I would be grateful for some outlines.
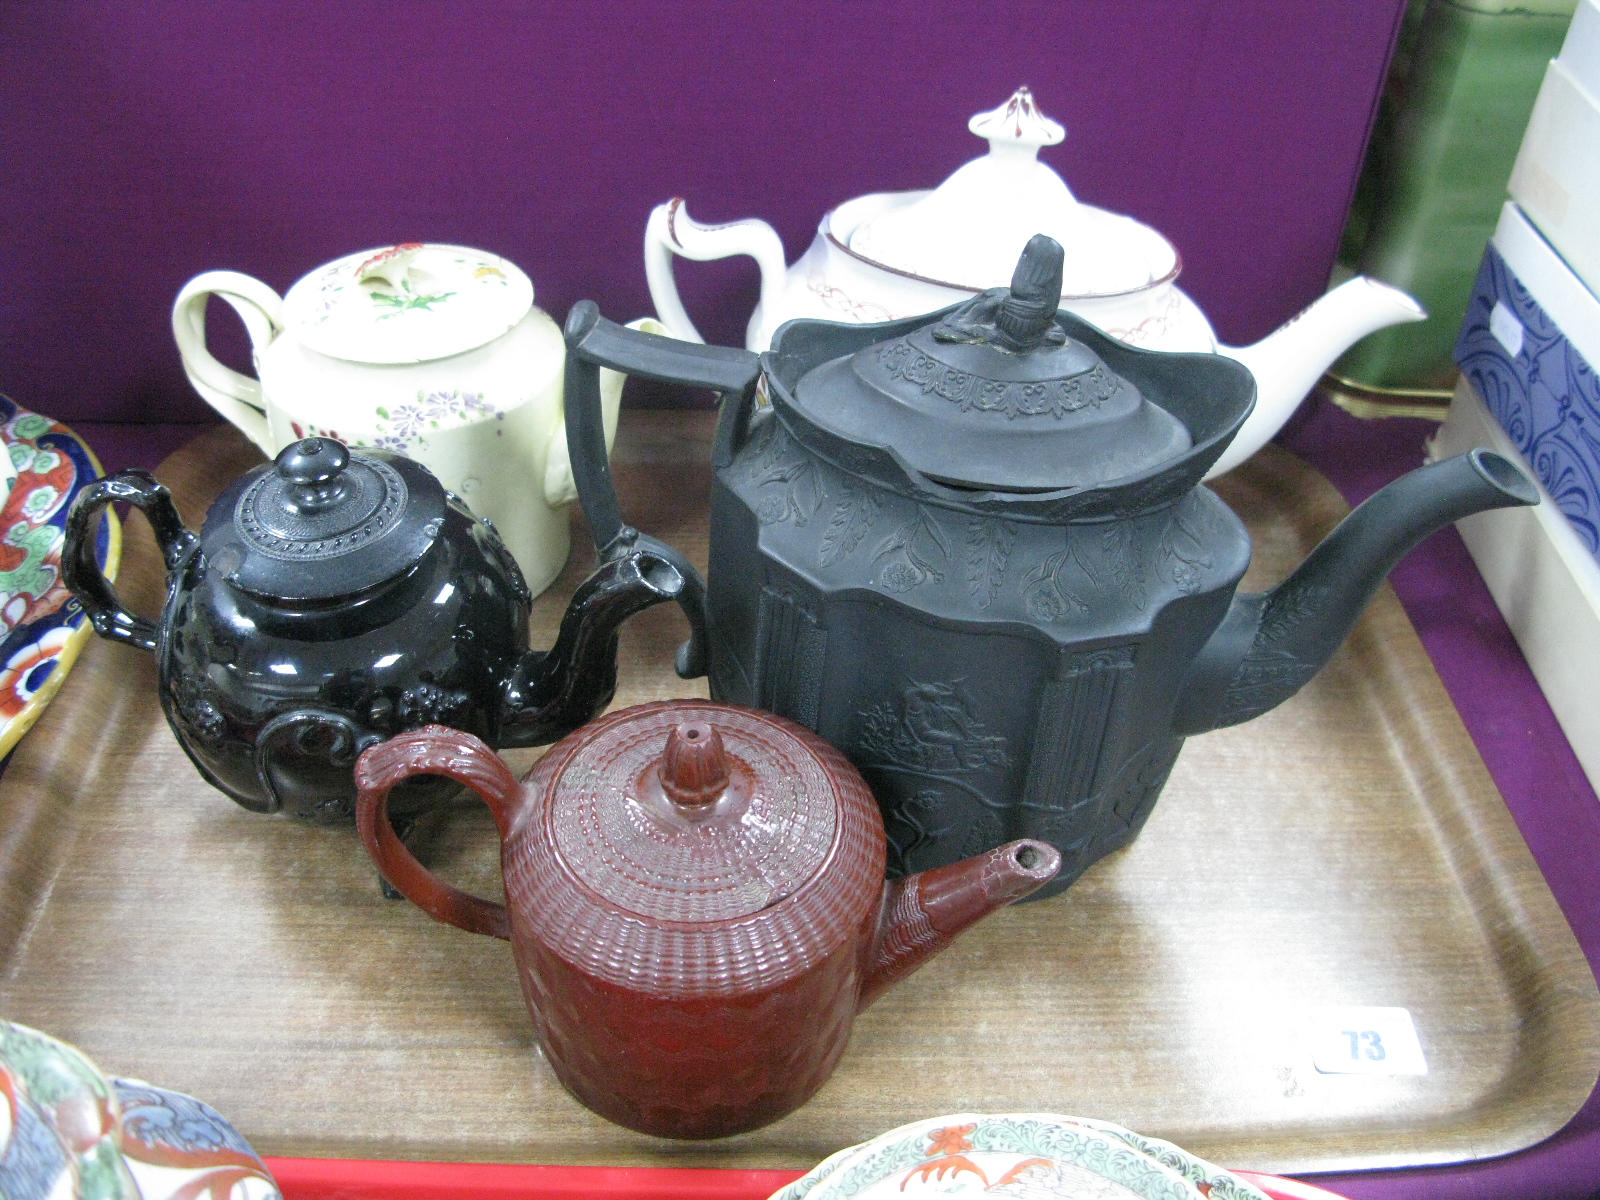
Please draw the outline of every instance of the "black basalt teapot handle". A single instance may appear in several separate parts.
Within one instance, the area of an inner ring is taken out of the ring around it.
[[[185,526],[168,490],[143,469],[128,469],[83,488],[69,510],[62,560],[63,583],[78,600],[99,636],[155,651],[160,631],[155,623],[128,611],[99,567],[91,532],[95,515],[111,503],[127,503],[143,511],[155,534],[169,574],[178,568],[198,540]]]
[[[705,585],[698,571],[675,549],[630,527],[623,520],[607,460],[599,385],[599,369],[605,367],[660,381],[712,388],[747,415],[761,371],[759,357],[749,351],[703,345],[630,330],[602,317],[593,301],[583,300],[572,307],[563,330],[568,350],[564,396],[569,453],[579,496],[602,564],[638,548],[647,548],[669,562],[682,574],[685,584],[677,599],[691,626],[691,638],[678,651],[676,666],[680,677],[691,678],[705,674],[707,651]],[[719,422],[719,460],[724,426],[733,422]]]

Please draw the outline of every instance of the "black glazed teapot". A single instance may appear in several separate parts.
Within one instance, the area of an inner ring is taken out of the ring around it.
[[[232,483],[210,508],[199,536],[185,528],[168,491],[144,470],[127,470],[83,490],[70,510],[63,556],[63,577],[101,636],[157,653],[161,706],[178,740],[205,779],[248,809],[326,820],[354,819],[354,760],[365,748],[401,731],[443,722],[502,748],[553,742],[598,715],[615,693],[618,625],[631,614],[668,599],[682,603],[691,620],[692,646],[703,637],[700,577],[673,549],[618,524],[599,548],[599,567],[577,590],[549,652],[529,649],[530,591],[498,535],[421,465],[399,454],[376,450],[353,452],[332,439],[307,438]],[[128,613],[93,558],[93,520],[99,509],[123,501],[142,510],[153,527],[169,573],[167,597],[159,623]],[[441,779],[418,779],[397,796],[397,825],[456,789]],[[603,436],[587,475],[607,479]]]
[[[1062,891],[1096,859],[1132,840],[1148,816],[1186,736],[1242,722],[1273,708],[1308,682],[1341,643],[1386,573],[1416,542],[1455,519],[1485,509],[1538,502],[1534,486],[1510,461],[1483,450],[1413,471],[1363,503],[1279,586],[1264,594],[1235,594],[1252,552],[1244,524],[1201,480],[1252,411],[1256,389],[1249,371],[1225,356],[1136,350],[1058,308],[1062,249],[1040,235],[1025,250],[1011,284],[939,313],[871,326],[791,320],[763,355],[636,334],[601,318],[586,301],[567,320],[569,412],[596,386],[598,364],[724,393],[715,442],[707,621],[711,694],[719,701],[768,709],[813,729],[842,750],[870,782],[885,817],[892,875],[947,865],[1022,836],[1050,842],[1063,853],[1061,873],[1037,895]],[[606,480],[581,479],[586,504],[606,493]],[[755,399],[762,376],[770,408]]]

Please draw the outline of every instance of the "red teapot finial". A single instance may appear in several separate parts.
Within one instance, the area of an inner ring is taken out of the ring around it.
[[[693,810],[699,810],[715,802],[727,790],[730,779],[726,752],[720,735],[713,726],[703,721],[689,721],[677,726],[669,733],[659,767],[659,777],[664,793],[678,805]]]

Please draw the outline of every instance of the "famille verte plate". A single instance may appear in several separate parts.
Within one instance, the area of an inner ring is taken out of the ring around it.
[[[193,1098],[133,1080],[107,1079],[79,1050],[28,1027],[0,1021],[0,1196],[8,1200],[259,1200],[282,1200],[271,1175],[244,1139],[215,1111]]]
[[[80,606],[61,583],[61,558],[68,507],[79,491],[103,475],[102,468],[86,443],[64,425],[28,411],[0,395],[0,437],[18,478],[0,508],[0,759],[10,752],[52,699],[92,631]],[[96,535],[96,556],[107,578],[114,578],[120,557],[120,529],[109,510]]]
[[[1236,1176],[1159,1139],[1146,1138],[1110,1123],[1046,1114],[959,1114],[915,1122],[833,1155],[807,1175],[776,1194],[774,1200],[866,1200],[923,1195],[986,1195],[1064,1200],[1263,1200],[1265,1194]]]

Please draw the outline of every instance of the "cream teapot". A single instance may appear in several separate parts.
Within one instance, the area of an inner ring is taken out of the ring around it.
[[[564,343],[557,325],[534,304],[534,284],[514,263],[493,254],[454,245],[406,243],[346,256],[309,272],[280,298],[270,286],[236,271],[209,271],[187,282],[174,302],[173,331],[189,379],[196,391],[270,457],[304,437],[329,437],[356,447],[400,452],[425,464],[444,486],[495,527],[536,595],[558,575],[570,551],[567,505],[575,498],[563,416]],[[219,363],[205,345],[205,308],[211,294],[225,300],[243,320],[252,345],[256,379]],[[601,380],[608,450],[614,434],[623,376],[607,371]]]
[[[1138,221],[1079,202],[1057,173],[1036,157],[1040,148],[1064,140],[1064,127],[1041,114],[1028,88],[1020,88],[1003,106],[972,117],[969,129],[989,142],[989,153],[968,163],[933,190],[870,194],[848,201],[823,217],[812,245],[793,266],[786,266],[781,240],[770,226],[754,218],[711,227],[693,222],[681,197],[654,209],[645,234],[645,265],[655,310],[670,335],[703,342],[680,301],[672,272],[673,255],[702,261],[747,253],[761,266],[761,295],[746,332],[748,349],[766,351],[778,326],[794,317],[871,324],[933,312],[1008,283],[1022,249],[1034,234],[1046,233],[1068,250],[1061,306],[1130,345],[1167,351],[1220,353],[1246,364],[1257,381],[1258,406],[1209,474],[1221,474],[1251,455],[1278,431],[1333,360],[1359,338],[1389,325],[1424,319],[1426,313],[1410,296],[1382,282],[1358,276],[1328,293],[1267,338],[1246,348],[1221,345],[1200,307],[1176,285],[1182,258],[1165,236]]]

